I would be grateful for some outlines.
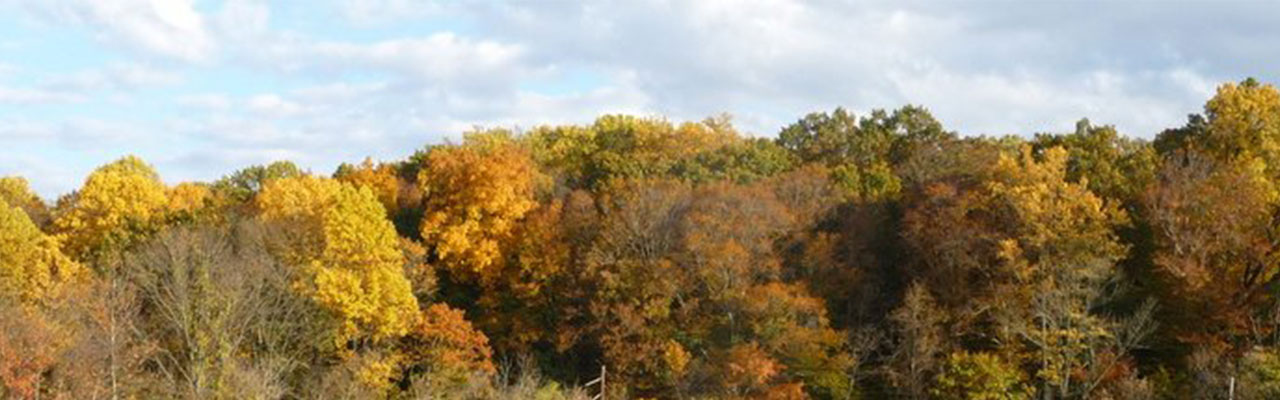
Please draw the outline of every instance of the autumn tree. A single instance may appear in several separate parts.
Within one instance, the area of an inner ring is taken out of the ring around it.
[[[305,176],[270,181],[256,199],[263,221],[282,224],[294,233],[286,250],[286,258],[304,271],[301,286],[304,292],[334,315],[339,325],[335,334],[337,343],[365,337],[377,340],[398,337],[408,332],[417,310],[417,304],[402,268],[405,262],[392,225],[385,217],[385,212],[371,191],[328,179]]]
[[[22,209],[37,227],[44,228],[49,222],[51,217],[49,209],[42,199],[31,190],[26,179],[16,176],[0,177],[0,204],[5,204]]]
[[[35,305],[60,295],[64,286],[84,280],[87,276],[87,271],[78,263],[65,256],[60,250],[58,240],[41,232],[20,208],[0,204],[0,298],[15,300],[28,305]]]
[[[1114,322],[1092,312],[1105,298],[1105,284],[1115,272],[1114,266],[1127,250],[1116,238],[1114,228],[1127,222],[1126,214],[1093,194],[1085,186],[1066,181],[1066,151],[1059,148],[1049,149],[1038,163],[1025,147],[1021,158],[1004,157],[997,166],[994,181],[989,184],[994,205],[1008,214],[1012,236],[999,243],[999,259],[1014,276],[1014,286],[1005,289],[997,301],[995,311],[1004,329],[1027,346],[1034,364],[1042,395],[1060,398],[1086,396],[1097,387],[1097,377],[1104,372],[1111,357],[1123,357],[1131,348],[1114,348],[1116,334]],[[1077,376],[1082,368],[1091,371],[1084,377]]]
[[[167,190],[152,167],[136,157],[129,156],[100,167],[90,174],[80,189],[59,203],[53,222],[54,231],[65,236],[64,250],[72,257],[81,260],[90,260],[105,251],[119,250],[137,243],[156,230],[163,221],[168,203]]]
[[[34,399],[41,398],[52,384],[46,381],[50,372],[56,365],[60,353],[66,345],[67,337],[65,329],[35,309],[19,306],[8,299],[0,299],[0,396],[16,399]]]
[[[1035,151],[1042,152],[1054,147],[1061,147],[1067,151],[1066,180],[1073,182],[1083,183],[1095,194],[1115,202],[1122,202],[1127,206],[1136,206],[1143,190],[1153,181],[1159,157],[1149,143],[1120,135],[1113,126],[1095,126],[1087,118],[1077,122],[1075,132],[1064,135],[1038,134],[1033,142]]]
[[[1280,155],[1280,93],[1273,85],[1261,83],[1253,79],[1246,79],[1238,84],[1230,83],[1219,86],[1215,96],[1205,103],[1203,115],[1193,115],[1184,127],[1169,130],[1161,134],[1156,140],[1156,145],[1166,154],[1182,149],[1199,151],[1217,160],[1245,160],[1255,157],[1261,158],[1268,166],[1268,176],[1275,179]]]
[[[941,355],[946,349],[942,330],[944,317],[934,303],[932,298],[924,286],[917,284],[908,289],[902,303],[890,316],[897,341],[889,372],[890,381],[909,399],[925,399],[929,393],[929,388],[933,386],[933,374],[937,373]]]
[[[463,277],[484,275],[492,265],[501,261],[501,248],[509,240],[519,221],[525,214],[537,206],[535,196],[543,177],[525,151],[511,143],[495,143],[488,145],[475,144],[464,146],[435,148],[427,155],[424,167],[418,180],[426,197],[425,214],[421,226],[421,239],[434,250],[434,254],[443,266]]]
[[[266,248],[267,242],[262,227],[251,221],[239,221],[226,226],[188,226],[171,228],[161,232],[154,239],[126,255],[123,269],[129,285],[135,289],[145,339],[157,344],[149,363],[161,367],[170,396],[199,398],[258,398],[297,392],[289,384],[302,365],[315,362],[311,355],[324,345],[318,338],[323,336],[320,311],[292,291],[291,272],[279,264]]]
[[[1236,349],[1247,349],[1255,338],[1251,333],[1270,331],[1272,327],[1258,324],[1263,321],[1257,317],[1271,297],[1267,287],[1275,279],[1277,270],[1273,260],[1278,246],[1274,223],[1278,193],[1261,160],[1229,162],[1212,160],[1199,153],[1191,152],[1167,159],[1155,185],[1144,195],[1147,214],[1155,232],[1156,250],[1153,260],[1167,286],[1166,301],[1176,305],[1174,314],[1167,313],[1182,342],[1223,345]]]
[[[397,177],[395,168],[389,164],[379,164],[375,165],[371,159],[366,158],[363,162],[357,165],[342,164],[334,174],[335,179],[360,187],[365,187],[372,191],[386,210],[391,214],[400,209],[399,201],[401,185]]]
[[[930,392],[934,398],[941,400],[1020,400],[1033,398],[1032,393],[1025,387],[1023,374],[1018,368],[994,354],[959,351],[949,354],[943,364],[942,370],[938,375]]]
[[[464,382],[473,374],[488,376],[497,372],[490,356],[492,352],[485,334],[473,328],[460,310],[453,309],[443,304],[434,304],[424,309],[409,332],[398,345],[402,349],[400,353],[404,360],[401,368],[410,379],[426,379],[432,381],[435,385],[448,386]]]

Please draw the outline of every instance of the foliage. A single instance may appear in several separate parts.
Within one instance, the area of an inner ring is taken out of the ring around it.
[[[167,190],[153,169],[137,157],[129,156],[97,168],[85,181],[82,187],[56,208],[53,230],[65,236],[65,251],[71,256],[79,260],[88,260],[107,252],[124,249],[142,240],[157,229],[162,222],[168,205]]]
[[[49,209],[42,199],[30,189],[28,181],[22,177],[12,176],[0,177],[0,204],[6,204],[12,207],[18,207],[24,211],[36,226],[43,227],[47,225],[51,218]]]
[[[340,323],[335,338],[340,342],[366,336],[376,341],[401,336],[407,333],[416,314],[417,304],[402,268],[405,263],[394,229],[372,192],[328,179],[305,176],[298,178],[286,178],[269,182],[257,199],[262,218],[266,221],[281,224],[298,233],[286,257],[305,271],[299,285],[304,292],[335,315]]]
[[[987,353],[974,353],[959,351],[948,355],[936,380],[936,386],[930,390],[934,398],[942,400],[1012,400],[1029,399],[1033,397],[1024,385],[1022,373],[1006,361],[995,355]]]
[[[425,243],[433,247],[435,256],[452,271],[464,276],[485,274],[490,267],[500,261],[502,246],[506,244],[520,219],[537,205],[535,194],[542,178],[536,166],[524,151],[510,144],[497,144],[490,146],[475,145],[434,149],[426,156],[425,165],[418,180],[426,197],[426,212],[421,227],[421,235]]]
[[[956,136],[918,105],[855,115],[844,109],[806,115],[770,139],[739,133],[726,115],[688,122],[610,114],[586,124],[541,126],[530,130],[476,129],[458,143],[430,144],[404,160],[342,164],[330,178],[311,175],[288,161],[248,167],[213,182],[162,183],[153,168],[132,156],[101,166],[50,210],[21,177],[0,177],[0,398],[330,398],[445,399],[725,398],[1098,399],[1213,398],[1274,398],[1280,374],[1280,262],[1280,90],[1255,80],[1223,85],[1198,116],[1148,142],[1081,119],[1074,132],[1020,137]]]
[[[57,239],[41,232],[20,208],[0,204],[0,298],[17,301],[31,305],[42,303],[60,295],[65,286],[87,278],[86,272],[83,266],[62,254]]]

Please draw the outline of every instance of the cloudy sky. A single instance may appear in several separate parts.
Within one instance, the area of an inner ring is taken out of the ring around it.
[[[662,115],[683,121],[728,111],[741,130],[766,137],[807,112],[843,106],[859,112],[911,103],[929,107],[947,127],[965,134],[1027,134],[1044,131],[1069,131],[1079,117],[1117,126],[1126,135],[1148,137],[1196,112],[1218,83],[1252,76],[1275,82],[1280,59],[1280,2],[1081,2],[1007,1],[959,2],[740,0],[578,2],[566,0],[508,2],[401,0],[0,0],[0,175],[22,174],[49,198],[75,188],[93,167],[132,152],[155,164],[168,182],[212,179],[249,164],[288,159],[326,174],[342,161],[401,158],[425,144],[443,141],[477,125],[527,127],[550,123],[584,123],[603,113]]]

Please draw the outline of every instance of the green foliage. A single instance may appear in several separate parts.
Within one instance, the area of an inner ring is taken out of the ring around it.
[[[277,161],[265,166],[257,165],[244,168],[213,183],[212,187],[214,191],[239,203],[246,202],[263,189],[271,180],[300,177],[306,173],[289,161]]]

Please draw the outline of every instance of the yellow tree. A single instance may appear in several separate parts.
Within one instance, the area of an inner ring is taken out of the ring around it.
[[[1020,158],[1002,157],[996,166],[994,180],[988,184],[991,197],[990,210],[1000,213],[1010,237],[999,242],[999,259],[1014,278],[997,299],[995,309],[1004,330],[1026,345],[1038,368],[1037,375],[1047,396],[1066,398],[1076,396],[1088,397],[1112,362],[1128,352],[1126,338],[1116,338],[1112,322],[1091,312],[1101,301],[1104,283],[1114,272],[1114,265],[1125,255],[1126,249],[1115,236],[1114,229],[1127,222],[1127,216],[1113,204],[1106,203],[1087,189],[1087,183],[1073,183],[1066,180],[1067,152],[1061,148],[1049,148],[1043,155],[1043,161],[1036,161],[1028,147],[1024,147]]]
[[[425,165],[418,179],[427,199],[421,230],[422,239],[435,250],[435,255],[449,270],[464,275],[483,275],[484,271],[501,259],[500,249],[503,243],[509,240],[519,220],[538,205],[535,194],[544,177],[525,151],[512,143],[488,141],[484,143],[435,148],[426,156]]]
[[[340,325],[334,338],[340,342],[367,337],[375,341],[402,336],[409,330],[417,313],[417,304],[408,281],[403,273],[404,257],[400,250],[397,236],[382,207],[372,192],[330,179],[303,176],[270,181],[257,198],[261,219],[283,225],[290,239],[285,255],[289,261],[304,268],[304,280],[299,286],[318,303],[335,315]]]
[[[371,159],[366,158],[361,164],[355,166],[343,164],[334,175],[335,179],[360,187],[365,187],[370,189],[389,213],[394,213],[399,207],[398,199],[401,188],[394,166],[390,164],[374,164]]]
[[[21,208],[37,226],[45,226],[50,218],[48,209],[44,202],[29,188],[28,181],[22,177],[12,176],[0,177],[0,204],[7,204],[11,206]]]
[[[1200,144],[1223,158],[1254,155],[1261,156],[1269,162],[1273,171],[1280,156],[1280,92],[1274,86],[1262,84],[1251,78],[1238,84],[1228,83],[1219,87],[1215,96],[1206,103],[1205,112],[1208,118],[1208,134]]]
[[[40,231],[20,208],[0,204],[0,297],[17,299],[24,304],[34,305],[57,294],[64,285],[84,277],[84,268],[62,254],[56,240]]]
[[[81,189],[60,202],[53,223],[54,231],[66,236],[65,249],[70,256],[86,261],[103,251],[129,246],[156,229],[164,217],[168,204],[166,189],[154,170],[139,158],[131,155],[98,168],[89,175]]]

